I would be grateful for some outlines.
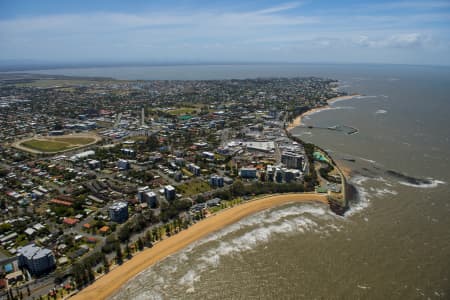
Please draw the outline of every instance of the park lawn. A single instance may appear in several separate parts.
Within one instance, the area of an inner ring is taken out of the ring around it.
[[[194,112],[199,111],[200,111],[200,109],[189,107],[181,107],[183,108],[178,108],[171,110],[168,111],[168,113],[176,116],[191,114]]]
[[[183,168],[180,170],[184,173],[183,174],[189,177],[193,177],[194,175],[194,174],[190,172],[190,171],[185,168]]]
[[[177,186],[178,191],[180,192],[185,196],[190,196],[206,192],[211,190],[211,189],[210,185],[206,182],[197,178],[186,183],[180,184],[182,185]]]
[[[33,139],[33,140],[26,141],[22,143],[21,142],[21,146],[42,152],[54,152],[66,150],[76,147],[74,146],[77,146],[66,142],[59,141],[41,140],[37,140]]]

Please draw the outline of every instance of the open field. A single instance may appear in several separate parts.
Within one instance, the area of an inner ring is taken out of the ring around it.
[[[62,152],[79,148],[93,144],[99,141],[101,139],[97,135],[91,134],[81,134],[77,135],[53,136],[40,136],[27,139],[14,143],[13,146],[15,148],[33,153],[55,153]]]
[[[33,139],[24,142],[20,144],[21,146],[35,150],[43,152],[54,152],[67,150],[72,148],[73,146],[72,144],[65,142],[54,141],[44,140]]]
[[[206,182],[202,180],[196,179],[195,179],[191,181],[177,186],[177,189],[185,196],[189,196],[209,191],[211,189],[210,185]]]
[[[178,108],[166,111],[170,114],[178,116],[189,114],[192,114],[196,112],[200,111],[200,108],[185,107],[181,108]]]
[[[223,210],[218,213],[213,215],[170,237],[139,253],[130,260],[126,261],[124,264],[113,269],[107,274],[98,279],[91,285],[85,288],[71,299],[105,299],[111,296],[115,293],[128,281],[144,270],[158,262],[163,260],[168,256],[181,250],[190,244],[206,236],[238,221],[250,215],[260,211],[284,204],[298,202],[318,202],[327,205],[327,196],[311,193],[302,193],[300,194],[290,194],[270,196],[243,203],[232,208]]]

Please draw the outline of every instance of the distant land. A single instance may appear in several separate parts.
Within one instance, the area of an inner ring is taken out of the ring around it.
[[[29,71],[40,70],[63,69],[92,68],[125,67],[177,66],[214,65],[287,65],[291,64],[306,65],[354,65],[389,66],[425,66],[440,67],[445,68],[450,66],[448,65],[413,64],[397,64],[375,63],[334,62],[330,61],[307,62],[297,61],[293,62],[285,61],[204,61],[151,61],[146,62],[132,61],[94,61],[90,62],[86,61],[74,62],[59,62],[30,60],[0,60],[0,72],[10,72]]]

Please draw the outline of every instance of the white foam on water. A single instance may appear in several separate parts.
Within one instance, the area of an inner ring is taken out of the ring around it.
[[[355,109],[354,107],[350,106],[328,106],[330,107],[326,107],[318,109],[314,111],[307,112],[303,117],[303,119],[305,119],[309,120],[310,118],[310,116],[317,114],[324,111],[335,110],[342,110],[351,109]],[[341,101],[346,101],[344,100],[337,100],[332,103],[335,103]]]
[[[364,95],[362,96],[356,96],[353,98],[358,99],[370,99],[380,97],[376,95]]]
[[[396,195],[399,193],[393,190],[390,190],[386,188],[383,189],[375,189],[375,196],[381,197],[387,195]]]
[[[255,214],[225,228],[197,242],[140,273],[126,285],[126,289],[122,289],[112,299],[121,299],[125,298],[136,299],[158,299],[165,298],[168,291],[175,286],[183,293],[195,293],[195,285],[206,272],[213,272],[224,257],[233,256],[239,256],[244,252],[253,250],[257,247],[268,243],[273,237],[277,236],[297,233],[298,234],[309,232],[320,234],[321,238],[325,238],[333,232],[339,231],[342,227],[336,221],[342,219],[335,215],[326,207],[313,203],[303,203],[299,205],[288,205],[284,207],[263,211]],[[197,248],[203,244],[207,247]],[[179,273],[187,267],[189,269]]]
[[[164,299],[163,295],[155,291],[146,291],[148,290],[144,291],[144,292],[133,297],[133,299],[140,300],[160,300]]]
[[[357,287],[361,289],[370,289],[370,286],[366,285],[362,285],[358,284]]]
[[[195,291],[194,288],[194,283],[198,281],[200,278],[199,274],[195,271],[194,270],[190,270],[183,276],[182,276],[178,282],[181,285],[188,286],[189,288],[189,292],[191,292]]]
[[[350,209],[346,212],[345,216],[351,216],[365,209],[369,206],[370,202],[369,193],[365,187],[362,184],[366,182],[371,179],[371,178],[359,175],[353,177],[351,177],[349,181],[356,189],[358,193],[358,201],[350,204]]]
[[[163,292],[162,294],[161,288],[168,286],[163,284],[164,280],[161,276],[157,276],[153,273],[140,273],[135,279],[126,284],[126,288],[121,288],[121,290],[109,299],[116,300],[126,299],[149,300],[160,300],[164,299]],[[151,282],[154,288],[148,290],[148,282]]]
[[[328,215],[332,218],[333,214],[328,209],[310,204],[303,204],[300,206],[291,206],[272,211],[269,210],[260,212],[248,217],[222,229],[215,233],[211,234],[207,237],[196,242],[191,245],[186,249],[185,253],[193,250],[194,248],[212,241],[219,240],[228,235],[252,226],[259,225],[266,225],[277,222],[287,217],[292,216],[306,214],[321,216]]]
[[[356,185],[358,185],[358,186],[367,181],[371,178],[363,176],[360,175],[359,175],[352,177],[350,180],[350,182]]]
[[[430,183],[426,183],[416,184],[411,183],[402,181],[397,181],[401,184],[405,186],[413,187],[418,188],[435,188],[440,185],[442,184],[446,184],[446,182],[438,180],[435,180],[429,177]]]
[[[309,131],[304,131],[306,132],[302,132],[299,134],[300,136],[305,135],[312,135],[313,133]]]
[[[210,248],[200,255],[195,255],[195,259],[194,267],[181,277],[177,284],[187,287],[186,292],[193,291],[195,282],[199,280],[202,273],[208,270],[213,269],[219,265],[222,258],[231,255],[239,255],[243,252],[252,250],[258,246],[268,242],[274,235],[310,232],[326,233],[329,230],[338,231],[342,228],[335,224],[328,224],[320,225],[311,218],[318,218],[322,220],[327,220],[331,218],[337,218],[329,212],[327,208],[311,205],[290,206],[272,211],[264,211],[243,220],[228,227],[233,227],[232,229],[226,228],[196,244],[196,246],[202,245],[209,242],[218,244]],[[249,229],[241,234],[238,231],[242,229]],[[226,238],[232,234],[237,234],[236,237]]]
[[[319,226],[316,222],[306,217],[298,217],[291,220],[285,220],[280,223],[269,225],[266,223],[261,227],[256,228],[228,241],[221,241],[219,245],[207,251],[199,260],[211,266],[217,266],[220,262],[221,257],[238,254],[244,251],[249,251],[253,249],[258,245],[263,243],[267,243],[273,235],[283,234],[295,232],[299,232],[303,233],[311,230],[314,228]]]
[[[363,161],[368,162],[372,164],[375,164],[380,165],[382,164],[378,164],[375,160],[372,160],[367,158],[356,156],[353,157]]]

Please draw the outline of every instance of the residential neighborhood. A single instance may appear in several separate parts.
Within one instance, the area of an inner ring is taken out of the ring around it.
[[[334,87],[334,81],[320,78],[265,79],[209,81],[131,81],[43,78],[30,76],[0,79],[0,153],[0,208],[2,212],[0,219],[0,269],[3,275],[0,281],[4,296],[11,298],[26,295],[36,298],[64,289],[68,293],[90,282],[140,249],[181,230],[214,212],[261,194],[314,191],[339,193],[341,180],[338,175],[315,173],[321,168],[331,166],[330,162],[314,160],[318,150],[292,138],[286,130],[287,124],[300,114],[312,108],[323,106],[329,98],[341,95]]]

